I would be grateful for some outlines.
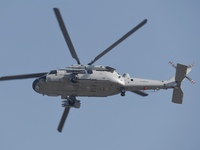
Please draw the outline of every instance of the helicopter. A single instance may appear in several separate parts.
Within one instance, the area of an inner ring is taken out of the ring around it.
[[[77,97],[105,97],[119,94],[123,97],[129,91],[144,97],[149,95],[144,91],[150,90],[173,89],[172,102],[179,104],[182,104],[183,98],[183,92],[181,88],[181,83],[185,78],[189,80],[193,83],[196,82],[186,75],[192,70],[193,63],[187,66],[179,63],[176,65],[172,62],[168,62],[177,70],[174,76],[168,80],[153,80],[137,78],[133,78],[127,73],[121,75],[117,73],[115,68],[107,66],[97,65],[93,65],[94,63],[135,32],[147,23],[147,19],[145,19],[124,35],[94,58],[93,60],[86,65],[82,64],[81,63],[75,50],[63,20],[60,12],[58,8],[53,8],[54,12],[60,28],[70,52],[72,57],[76,60],[77,64],[74,64],[63,69],[52,70],[48,72],[25,74],[6,76],[1,76],[0,81],[14,80],[18,79],[22,79],[37,78],[32,82],[32,87],[34,91],[40,94],[50,96],[60,96],[62,100],[62,106],[65,108],[63,113],[57,129],[61,133],[67,117],[71,108],[80,108],[81,104],[80,100],[77,99]]]

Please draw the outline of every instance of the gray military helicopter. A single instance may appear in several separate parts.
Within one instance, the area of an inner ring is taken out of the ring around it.
[[[108,66],[92,65],[99,59],[115,47],[140,28],[147,23],[147,19],[144,20],[128,32],[118,40],[105,50],[94,58],[91,62],[86,65],[81,64],[73,45],[62,18],[58,8],[54,8],[54,12],[58,21],[61,30],[69,49],[72,56],[77,62],[77,64],[69,66],[64,69],[53,70],[49,72],[26,74],[19,75],[5,76],[0,77],[0,81],[20,79],[36,78],[32,85],[33,89],[38,93],[49,96],[61,96],[62,102],[62,106],[65,108],[58,127],[58,131],[61,132],[63,128],[66,119],[71,108],[80,108],[80,100],[75,99],[79,96],[92,97],[105,97],[118,94],[121,94],[121,96],[125,96],[125,92],[128,91],[132,92],[141,96],[147,96],[149,95],[143,91],[150,90],[169,89],[173,89],[172,102],[180,104],[182,103],[183,95],[181,88],[181,83],[185,77],[194,83],[194,81],[186,75],[191,71],[193,64],[187,66],[180,64],[174,65],[171,61],[170,63],[176,70],[176,74],[171,79],[162,81],[136,78],[132,78],[128,73],[122,75],[118,74],[114,68]]]

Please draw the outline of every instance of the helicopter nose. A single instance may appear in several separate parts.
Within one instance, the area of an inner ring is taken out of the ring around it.
[[[34,81],[32,85],[33,90],[39,93],[40,89],[40,85],[45,82],[46,82],[46,76],[41,76],[43,77],[38,78],[35,80]]]
[[[38,82],[39,84],[39,79],[38,79],[34,80],[34,81],[32,85],[33,90],[37,92],[39,91],[39,87]]]

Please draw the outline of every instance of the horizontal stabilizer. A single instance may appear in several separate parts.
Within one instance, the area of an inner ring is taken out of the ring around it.
[[[182,104],[183,97],[183,93],[181,89],[182,88],[176,87],[175,87],[173,91],[172,100],[172,102],[179,104]]]
[[[132,91],[132,92],[141,96],[148,96],[148,94],[144,92],[140,91]]]

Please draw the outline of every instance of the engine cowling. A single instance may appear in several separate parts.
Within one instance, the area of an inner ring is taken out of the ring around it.
[[[130,75],[128,73],[124,73],[123,76],[125,78],[130,78]]]

